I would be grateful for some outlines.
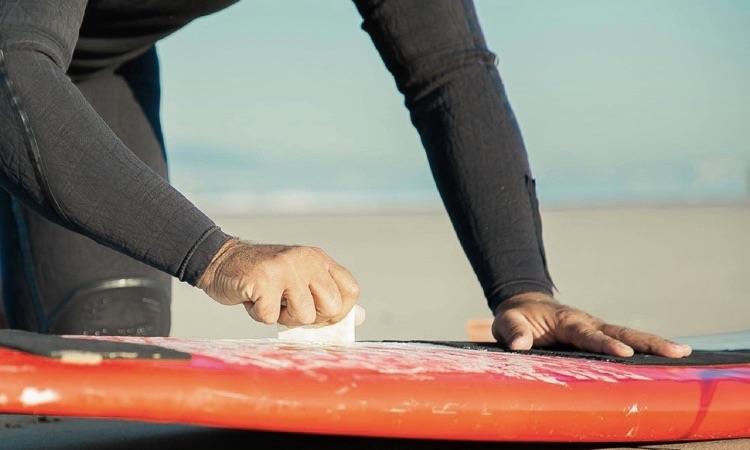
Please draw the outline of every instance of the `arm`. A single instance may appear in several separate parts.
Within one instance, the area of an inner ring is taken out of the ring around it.
[[[583,312],[557,303],[552,296],[553,285],[547,269],[535,188],[522,138],[495,65],[495,56],[487,48],[473,7],[469,1],[434,0],[396,1],[380,0],[354,0],[364,20],[363,29],[368,32],[400,91],[425,148],[436,183],[463,248],[481,284],[490,307],[496,315],[493,331],[496,338],[515,349],[564,343],[591,351],[629,356],[634,350],[679,357],[688,354],[689,350],[655,336],[609,325]]]
[[[138,159],[114,134],[90,106],[65,74],[71,59],[86,2],[81,0],[64,2],[18,1],[7,0],[0,4],[0,163],[0,181],[3,187],[26,204],[53,221],[186,281],[194,285],[212,257],[228,237],[175,189]]]
[[[254,319],[270,323],[278,321],[290,325],[341,320],[353,306],[358,296],[358,287],[351,274],[321,251],[305,247],[263,245],[241,242],[226,235],[210,219],[131,152],[96,113],[66,75],[86,5],[86,0],[55,2],[43,0],[3,0],[0,4],[0,184],[15,197],[52,221],[194,285],[198,285],[221,304],[244,304]]]
[[[552,294],[552,283],[547,272],[533,182],[521,136],[495,65],[496,56],[488,50],[470,3],[451,1],[376,1],[364,0],[355,2],[364,20],[363,29],[369,33],[386,66],[393,75],[426,151],[437,186],[463,248],[479,280],[492,310],[505,299],[518,293],[532,291]]]

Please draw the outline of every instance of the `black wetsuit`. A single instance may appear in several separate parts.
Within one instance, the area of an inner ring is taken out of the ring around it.
[[[168,183],[159,114],[158,62],[153,44],[192,20],[228,6],[233,0],[0,0],[0,182],[7,193],[1,200],[3,297],[10,326],[52,333],[167,334],[169,329],[169,274],[194,285],[212,257],[228,236]],[[460,240],[492,308],[511,295],[525,291],[551,292],[552,286],[546,267],[536,195],[521,137],[495,65],[495,56],[487,49],[471,2],[454,0],[354,0],[364,25],[400,90],[426,150],[437,185]]]

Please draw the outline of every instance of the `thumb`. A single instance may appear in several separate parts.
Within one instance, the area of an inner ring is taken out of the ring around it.
[[[359,326],[363,324],[366,318],[366,312],[364,308],[359,305],[355,304],[353,308],[354,314],[354,318],[355,326]]]
[[[506,343],[511,350],[530,350],[533,344],[533,333],[531,325],[523,314],[517,311],[510,310],[503,313],[497,316],[493,324],[493,336],[500,342]]]

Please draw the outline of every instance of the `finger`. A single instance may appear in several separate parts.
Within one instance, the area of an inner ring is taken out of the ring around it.
[[[560,331],[559,341],[589,352],[624,357],[631,357],[634,353],[634,349],[620,341],[609,336],[590,324],[579,323],[563,326]]]
[[[630,346],[638,353],[650,354],[672,358],[682,358],[690,355],[692,351],[690,346],[679,344],[659,336],[625,327],[613,325],[605,325],[601,327],[602,332]]]
[[[278,321],[281,324],[287,326],[293,326],[308,325],[314,323],[316,319],[316,312],[314,299],[310,291],[307,287],[293,291],[289,290],[284,295],[285,300],[282,304]]]
[[[515,350],[530,350],[533,344],[533,330],[531,325],[523,314],[517,311],[507,311],[496,318],[493,324],[492,332],[496,340],[507,344],[510,349]]]
[[[360,287],[356,280],[350,272],[342,266],[334,262],[329,269],[329,272],[336,285],[341,296],[341,309],[339,314],[327,321],[330,323],[336,323],[344,319],[354,306],[360,295]]]
[[[279,318],[282,298],[282,294],[273,292],[261,294],[256,302],[245,302],[244,305],[249,315],[256,321],[267,324],[272,324],[277,322]]]
[[[250,301],[254,301],[254,284],[246,279],[246,277],[242,277],[233,283],[224,284],[217,282],[210,288],[207,288],[206,293],[212,298],[220,304],[230,306],[239,304]]]
[[[359,326],[363,324],[366,319],[366,312],[364,308],[359,305],[355,304],[353,308],[354,314],[355,314],[354,323],[355,321],[355,326]]]
[[[337,285],[327,272],[320,279],[309,284],[308,291],[312,294],[313,302],[313,312],[317,313],[313,321],[318,323],[323,322],[327,322],[328,320],[341,314],[343,306],[342,296]]]

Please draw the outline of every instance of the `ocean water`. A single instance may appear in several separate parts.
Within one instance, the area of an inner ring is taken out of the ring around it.
[[[174,185],[200,207],[210,213],[230,215],[395,212],[428,212],[442,210],[442,205],[426,161],[403,161],[396,158],[376,155],[341,156],[309,155],[281,156],[268,152],[202,148],[198,146],[182,147],[170,152],[170,176]],[[628,205],[671,204],[745,203],[750,201],[750,157],[721,160],[699,159],[676,161],[649,161],[593,163],[584,161],[558,165],[532,162],[541,208],[599,207]]]

